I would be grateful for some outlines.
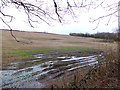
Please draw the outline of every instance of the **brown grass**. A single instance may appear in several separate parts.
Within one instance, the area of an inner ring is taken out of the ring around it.
[[[9,31],[2,31],[2,40],[3,48],[24,48],[22,49],[26,48],[30,49],[31,48],[42,48],[46,47],[44,48],[48,47],[46,48],[51,47],[49,48],[54,47],[78,47],[82,46],[81,47],[85,45],[85,46],[94,47],[99,47],[99,45],[103,45],[104,43],[95,42],[100,40],[101,39],[87,38],[81,37],[77,37],[66,35],[51,34],[43,33],[26,32],[22,32],[14,31],[13,33],[19,41],[21,41],[20,43],[16,42],[12,36],[11,35]]]

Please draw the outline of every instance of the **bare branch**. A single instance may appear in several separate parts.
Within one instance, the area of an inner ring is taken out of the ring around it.
[[[106,25],[109,25],[110,21],[112,17],[112,14],[109,18],[109,19]]]
[[[96,26],[93,30],[97,29],[100,23],[100,18]]]
[[[13,31],[11,27],[0,17],[0,18],[2,21],[10,30],[12,37],[14,37],[14,39],[18,42],[20,41],[18,40],[17,40],[15,36],[14,36],[12,31]]]
[[[41,20],[48,24],[49,26],[50,24],[38,15],[34,13],[31,12],[31,14],[32,14],[37,17]]]
[[[14,17],[13,16],[4,14],[0,9],[0,12],[3,16],[8,17],[10,17],[10,21],[8,22],[11,22]]]
[[[99,7],[99,6],[103,6],[101,5],[106,1],[104,0],[102,2],[95,7],[93,8],[95,9]]]
[[[117,10],[109,14],[105,15],[93,20],[94,21],[90,21],[90,22],[94,22],[100,19],[104,19],[103,18],[111,16],[118,12],[120,10]]]
[[[56,13],[60,22],[61,23],[62,23],[61,19],[59,18],[61,18],[59,14],[58,15],[58,11],[57,2],[56,4],[55,0],[53,0],[55,9],[55,13]]]

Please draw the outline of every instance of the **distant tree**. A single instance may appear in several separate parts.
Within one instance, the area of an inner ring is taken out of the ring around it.
[[[68,35],[73,36],[87,37],[90,37],[104,39],[109,40],[113,40],[117,41],[118,38],[117,33],[106,33],[105,32],[101,33],[92,34],[86,33],[87,34],[80,33],[71,33]]]

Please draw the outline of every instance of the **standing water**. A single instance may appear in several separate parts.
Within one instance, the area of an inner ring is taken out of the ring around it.
[[[104,58],[102,54],[97,55],[93,55],[84,57],[70,56],[58,56],[54,57],[51,55],[48,56],[41,54],[37,55],[34,56],[36,56],[36,60],[25,61],[19,62],[13,62],[6,65],[5,64],[3,65],[4,69],[5,70],[0,71],[1,74],[2,72],[2,82],[1,86],[4,88],[40,88],[44,87],[43,81],[44,83],[45,81],[56,77],[62,74],[65,74],[62,72],[71,72],[69,71],[74,70],[83,67],[93,65],[98,63],[98,57]]]

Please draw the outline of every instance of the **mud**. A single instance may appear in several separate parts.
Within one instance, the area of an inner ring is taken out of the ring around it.
[[[4,64],[3,67],[4,68],[0,73],[2,73],[2,85],[0,85],[4,88],[28,88],[26,87],[33,88],[40,88],[44,87],[44,82],[48,81],[46,80],[54,79],[74,70],[88,66],[94,65],[94,64],[98,63],[99,57],[101,57],[101,59],[104,59],[104,57],[103,53],[90,55],[88,56],[79,56],[74,54],[70,55],[65,55],[56,53],[54,54],[42,54],[34,55],[36,58],[36,60],[30,60],[19,62],[13,62],[8,64]]]

